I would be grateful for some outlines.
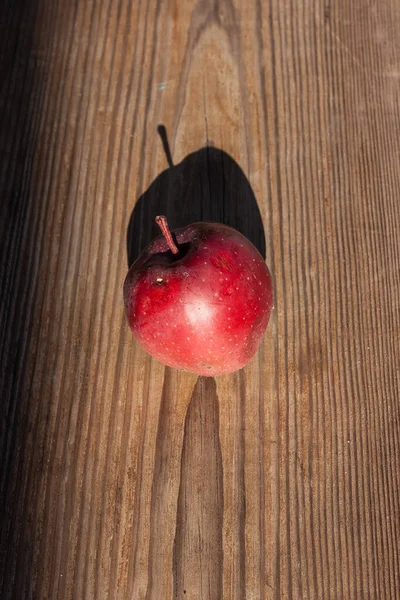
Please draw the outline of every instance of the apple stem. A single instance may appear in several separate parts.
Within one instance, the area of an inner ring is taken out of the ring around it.
[[[165,216],[156,216],[155,221],[160,228],[162,233],[164,236],[172,253],[178,255],[179,251],[173,239]]]

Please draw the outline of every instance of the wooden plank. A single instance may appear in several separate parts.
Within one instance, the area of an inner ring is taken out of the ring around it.
[[[93,1],[16,0],[2,6],[0,52],[2,73],[0,102],[1,276],[0,597],[7,599],[147,599],[398,599],[400,586],[399,423],[400,244],[399,175],[400,128],[399,45],[400,11],[396,0],[327,3],[283,0]],[[174,371],[154,362],[132,339],[123,311],[122,285],[127,269],[127,231],[131,222],[130,252],[135,253],[151,233],[152,211],[161,203],[175,220],[219,214],[221,220],[234,222],[263,247],[275,279],[276,307],[259,354],[242,372],[212,380]],[[167,131],[175,170],[150,187],[168,164],[157,128],[162,123]]]

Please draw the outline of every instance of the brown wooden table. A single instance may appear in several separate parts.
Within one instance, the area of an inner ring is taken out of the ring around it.
[[[3,0],[0,21],[1,94],[0,99],[1,280],[0,597],[4,600],[170,600],[313,600],[400,599],[400,344],[400,6],[398,1],[184,0]],[[150,358],[133,340],[124,316],[121,287],[127,270],[127,229],[135,218],[134,241],[139,247],[151,233],[152,212],[160,200],[173,222],[188,215],[178,209],[182,193],[188,213],[222,207],[221,220],[237,219],[240,228],[259,211],[248,227],[265,239],[265,254],[275,279],[276,307],[263,344],[255,359],[243,371],[213,380],[167,369]],[[169,165],[156,127],[165,126],[175,169],[189,155],[180,176],[150,185]],[[136,202],[147,189],[141,209],[131,214]],[[162,196],[165,181],[169,200]]]

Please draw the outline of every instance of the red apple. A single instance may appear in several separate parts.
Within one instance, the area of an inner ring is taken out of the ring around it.
[[[233,372],[243,367],[256,353],[268,323],[273,305],[273,288],[271,275],[261,255],[251,242],[236,230],[223,224],[199,222],[177,230],[171,235],[165,217],[156,217],[163,234],[151,242],[130,269],[124,284],[124,299],[129,325],[140,343],[154,358],[168,366],[193,372],[201,375],[214,376]]]

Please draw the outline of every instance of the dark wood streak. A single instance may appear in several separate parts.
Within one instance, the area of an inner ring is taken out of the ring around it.
[[[302,428],[297,428],[295,451],[296,461],[296,481],[300,481],[296,487],[298,507],[304,512],[307,506],[306,495],[310,506],[310,512],[313,513],[313,500],[309,484],[312,477],[312,469],[313,447],[311,433],[313,429],[313,400],[311,392],[309,364],[317,364],[316,349],[313,345],[313,340],[317,339],[314,329],[314,323],[309,320],[308,312],[303,315],[300,311],[297,321],[293,323],[293,333],[294,343],[301,358],[307,361],[307,367],[303,369],[301,364],[298,383],[299,392],[297,396],[299,400],[299,410],[296,401],[294,408],[294,418],[296,422],[300,419],[304,410],[307,414],[308,420],[304,433]],[[307,204],[303,202],[297,202],[294,208],[294,235],[302,240],[301,251],[301,256],[295,281],[290,282],[294,290],[297,286],[299,296],[304,295],[311,308],[311,315],[315,312],[313,285],[307,266],[312,264],[311,249],[305,242],[310,233],[310,222],[305,215]],[[311,586],[310,575],[308,565],[310,555],[315,557],[315,543],[312,536],[310,547],[305,552],[302,543],[301,528],[297,520],[296,527],[296,535],[297,551],[300,558],[297,578],[298,596],[308,598]],[[290,46],[294,77],[300,98],[304,98],[304,86],[308,81],[302,72],[297,50],[301,47],[299,37],[295,38],[296,34],[302,25],[298,15],[292,15],[290,22]],[[292,170],[289,178],[294,184],[292,193],[294,197],[304,198],[307,194],[305,181],[301,174],[301,162],[300,153],[297,153],[296,163],[292,162]],[[299,123],[299,135],[305,138],[307,120],[309,109],[303,106],[301,102],[293,102],[293,109],[295,113],[292,118]],[[304,451],[304,440],[308,442],[306,468],[300,457]],[[318,589],[315,564],[313,559],[314,568],[312,573],[314,589]],[[307,143],[304,138],[303,144]]]
[[[235,495],[237,495],[237,526],[238,552],[236,574],[236,579],[234,582],[234,588],[231,592],[232,598],[236,600],[246,600],[246,566],[245,562],[246,552],[245,527],[246,519],[246,494],[245,471],[246,457],[245,434],[245,406],[246,388],[244,371],[242,370],[236,374],[238,387],[240,391],[238,398],[239,402],[236,408],[237,428],[236,426],[237,436],[235,443],[234,460],[237,467],[235,486]]]
[[[45,516],[43,527],[47,534],[42,537],[41,554],[46,555],[45,547],[52,544],[56,551],[45,561],[41,575],[42,584],[49,597],[57,595],[57,586],[64,585],[62,581],[51,581],[51,571],[60,570],[62,563],[63,534],[65,530],[62,526],[64,515],[66,511],[66,487],[69,480],[69,460],[74,461],[71,451],[67,451],[67,444],[74,449],[74,439],[71,434],[74,430],[71,424],[72,414],[80,408],[73,401],[68,405],[57,404],[53,425],[48,427],[50,443],[55,443],[55,451],[50,454],[48,471],[54,475],[49,478],[49,484],[46,488],[43,510]],[[70,158],[71,162],[80,165],[70,174],[66,187],[67,206],[61,217],[63,230],[70,219],[75,223],[76,235],[74,239],[70,236],[66,244],[66,260],[64,265],[59,254],[55,271],[57,277],[63,272],[65,278],[68,268],[78,277],[79,264],[84,251],[83,240],[83,232],[86,218],[90,219],[92,215],[88,203],[82,204],[76,201],[76,193],[80,183],[85,176],[83,165],[84,144],[79,142],[87,136],[93,118],[90,103],[95,97],[98,86],[94,84],[87,94],[81,92],[77,109],[78,114],[83,113],[83,118],[75,126]],[[83,329],[79,328],[77,336],[69,336],[66,351],[69,361],[65,361],[60,374],[61,384],[67,395],[79,402],[83,382],[81,376],[80,333]],[[104,41],[106,30],[103,36],[99,35],[100,15],[93,7],[88,7],[88,12],[83,14],[90,20],[90,27],[86,33],[82,56],[77,56],[77,71],[93,70],[96,51]],[[66,288],[61,307],[61,315],[69,298],[75,310],[69,312],[66,325],[68,331],[72,330],[74,321],[79,313],[78,295],[81,291],[77,285],[70,293]],[[57,495],[61,498],[55,511],[50,510],[51,498]],[[63,319],[59,318],[56,339],[61,338]],[[62,426],[67,427],[68,435],[64,439],[59,433]],[[56,354],[49,364],[52,373],[56,368]],[[48,404],[47,419],[51,421],[52,402]],[[54,395],[54,381],[50,382],[50,398]],[[77,73],[78,81],[83,91],[83,82]],[[78,377],[71,379],[70,368]],[[64,136],[69,135],[67,126],[64,131]],[[64,477],[61,481],[60,473],[64,473]]]
[[[173,420],[174,404],[172,396],[174,392],[171,382],[171,369],[167,368],[165,374],[159,414],[155,451],[155,460],[151,496],[151,505],[150,516],[151,520],[149,541],[148,584],[145,599],[150,600],[155,600],[168,592],[165,586],[163,575],[171,569],[168,558],[163,551],[163,546],[171,539],[167,528],[172,524],[166,515],[175,508],[171,505],[173,498],[171,487],[171,478],[170,467],[175,449],[171,424]],[[196,444],[196,440],[191,438],[190,443]],[[207,402],[203,410],[207,410]],[[185,452],[185,437],[183,453]],[[200,403],[203,399],[201,393]],[[196,438],[196,432],[192,436]]]
[[[326,267],[327,258],[326,241],[326,234],[327,226],[324,220],[323,206],[325,202],[318,201],[322,189],[325,199],[330,193],[325,163],[320,175],[315,167],[319,155],[324,156],[324,148],[321,140],[316,140],[314,154],[309,166],[313,184],[312,189],[314,197],[319,208],[318,217],[313,228],[309,225],[312,221],[309,210],[306,219],[306,236],[318,235],[318,231],[322,232],[320,252],[324,258],[323,271],[315,282],[309,278],[311,293],[309,299],[312,303],[312,314],[318,305],[314,301],[314,297],[324,298],[328,304],[331,300],[325,289],[324,282],[328,280],[328,275]],[[330,548],[328,542],[328,520],[327,515],[332,487],[329,483],[327,476],[324,488],[324,502],[328,505],[323,510],[324,519],[323,524],[323,538],[325,555],[328,556],[327,565],[326,589],[331,591],[334,587],[334,595],[339,596],[336,578],[332,577],[330,569],[332,561],[336,561],[336,555],[335,538]],[[324,330],[321,317],[319,316],[317,334],[318,343],[315,350],[318,355],[318,370],[315,383],[322,380],[329,388],[329,376],[325,365],[327,358],[327,350],[323,341],[326,333],[329,329]],[[321,70],[318,37],[318,31],[315,31],[315,42],[309,49],[314,58],[316,98],[318,106],[322,102],[320,77],[324,76]],[[332,434],[331,429],[330,410],[323,407],[321,423],[324,443],[324,458],[333,462],[331,445],[331,454],[329,456],[329,440]],[[322,131],[325,126],[323,121],[324,115],[322,111],[317,111],[317,125]],[[310,132],[313,120],[313,115],[310,106],[307,112],[309,130]],[[306,63],[307,84],[312,76],[312,70]],[[310,458],[312,443],[312,429],[310,426],[309,435]],[[313,583],[316,588],[316,571],[314,567],[313,572]],[[303,31],[301,21],[297,29],[298,34]],[[309,265],[311,262],[310,249],[308,249],[308,255]],[[311,389],[308,385],[308,394],[311,402]],[[309,323],[307,318],[306,327],[309,331]],[[306,46],[308,41],[303,35]],[[333,471],[331,463],[330,474]],[[309,91],[313,84],[309,84]]]
[[[2,40],[1,61],[4,68],[3,75],[11,73],[10,82],[6,76],[2,81],[2,101],[1,106],[2,122],[8,129],[1,132],[1,148],[8,151],[1,155],[10,159],[2,161],[1,185],[2,189],[2,261],[5,268],[1,287],[3,298],[1,305],[3,328],[1,366],[6,368],[1,377],[2,388],[1,393],[3,413],[2,428],[0,439],[2,472],[0,477],[1,519],[0,537],[4,544],[0,556],[1,564],[5,565],[6,581],[0,576],[0,588],[7,595],[13,587],[15,575],[19,574],[16,584],[19,596],[26,595],[33,555],[33,528],[26,528],[22,537],[20,524],[28,522],[25,510],[15,528],[17,509],[22,499],[27,505],[24,490],[26,479],[21,477],[22,461],[30,456],[28,442],[30,434],[29,412],[32,405],[29,390],[32,386],[33,369],[26,357],[35,357],[37,346],[34,340],[33,312],[36,296],[35,241],[35,223],[38,211],[34,201],[32,164],[38,147],[38,131],[41,120],[40,106],[45,92],[41,77],[44,73],[43,64],[39,58],[40,50],[33,39],[35,28],[46,36],[52,11],[43,20],[36,3],[32,3],[27,11],[22,2],[12,6],[16,21],[3,28],[8,33]],[[7,552],[8,545],[22,548],[18,555]],[[6,55],[13,42],[15,53],[11,56]],[[1,12],[4,26],[9,9]],[[49,47],[53,47],[54,37],[49,35]],[[10,144],[10,140],[14,135],[15,143]],[[21,492],[16,502],[17,490]],[[6,246],[7,239],[11,242]]]
[[[223,475],[222,458],[219,437],[219,405],[214,378],[200,377],[196,385],[186,414],[181,464],[181,477],[179,491],[173,557],[173,599],[195,598],[202,600],[219,600],[223,597],[222,590],[222,567],[223,561],[222,538],[222,525],[224,504],[223,491]],[[240,577],[241,585],[245,581]]]
[[[273,568],[273,587],[276,599],[280,597],[280,580],[279,576],[280,566],[280,495],[279,491],[280,479],[280,445],[279,422],[280,403],[278,373],[276,369],[273,384],[274,396],[274,405],[273,410],[275,417],[273,424],[275,431],[271,434],[274,441],[274,455],[272,462],[274,471],[273,476],[275,483],[273,505],[276,512],[273,533],[275,554]],[[267,79],[264,55],[266,51],[262,28],[258,26],[256,33],[260,77],[259,82],[263,115],[264,115],[264,135],[266,140],[270,140],[275,131],[276,114],[270,115],[268,108],[267,90],[266,83]],[[267,160],[267,193],[269,214],[272,215],[273,207],[273,191],[272,174],[275,170],[277,165]],[[279,344],[277,323],[273,312],[270,325],[274,333],[274,343],[273,348],[275,361],[277,361],[279,353]],[[276,273],[275,256],[275,247],[272,239],[268,238],[267,242],[272,274],[274,278]],[[260,24],[264,18],[261,0],[256,1],[256,18]],[[280,302],[279,288],[274,284],[274,303],[276,307]],[[271,215],[268,230],[273,229],[273,220]],[[280,193],[280,183],[278,174],[278,193]],[[270,27],[270,18],[268,14],[267,19]],[[272,56],[272,66],[274,63],[274,56]]]
[[[272,70],[271,87],[273,106],[273,128],[270,135],[274,145],[275,155],[274,174],[276,178],[276,190],[279,200],[282,196],[282,176],[279,163],[280,157],[280,138],[278,126],[278,108],[279,104],[277,92],[277,65],[276,42],[275,33],[273,27],[273,9],[271,5],[269,12],[268,18],[269,32],[269,36],[271,51],[271,62],[270,67]],[[275,596],[278,600],[281,596],[281,583],[280,579],[281,565],[281,519],[279,519],[279,525],[276,534],[277,534],[276,571],[278,575],[275,582]],[[283,477],[280,472],[282,457],[281,435],[279,430],[277,437],[277,458],[279,473],[279,486],[280,494],[277,500],[279,508],[279,513],[281,512],[282,496],[280,487],[282,483]],[[286,316],[286,296],[285,281],[282,275],[281,287],[275,286],[275,295],[278,294],[276,305],[279,301]],[[279,254],[283,262],[285,259],[285,252],[283,243],[281,203],[279,201],[278,217],[279,237]],[[278,427],[281,428],[281,415],[283,400],[279,385],[277,410],[278,414]],[[291,591],[292,583],[291,575],[289,572],[288,580]],[[281,355],[282,350],[278,340],[278,355]],[[289,526],[288,521],[288,513],[286,513],[287,528]],[[283,388],[287,390],[287,380]],[[281,290],[282,292],[282,298],[278,297]],[[287,356],[285,356],[285,365],[287,365]],[[290,543],[288,538],[288,546],[290,550]],[[284,328],[283,335],[287,335]]]
[[[334,362],[330,361],[328,372],[328,392],[331,399],[331,415],[332,422],[337,424],[332,443],[332,458],[335,468],[333,475],[338,483],[340,476],[340,462],[339,449],[341,445],[340,436],[341,432],[338,403],[339,392],[337,384],[337,373]],[[326,273],[327,290],[325,297],[327,297],[329,318],[326,323],[324,338],[329,339],[331,330],[336,326],[337,318],[337,309],[334,292],[336,288],[336,272],[334,272],[335,284],[333,290],[329,278],[329,272]],[[336,526],[335,531],[337,539],[338,555],[338,565],[344,561],[344,545],[339,527],[340,519],[340,488],[336,482],[336,491],[332,485],[332,502],[334,509],[333,519]],[[323,40],[322,45],[325,60],[326,78],[334,83],[334,77],[332,71],[332,59],[329,26],[323,32]],[[336,198],[335,182],[332,177],[329,168],[329,164],[325,163],[324,174],[326,178],[326,186],[324,186],[324,204],[330,209],[331,198]],[[325,244],[327,259],[336,253],[331,231],[334,226],[332,222],[331,210],[329,210],[327,216]],[[322,123],[329,130],[332,126],[331,119],[334,119],[335,111],[331,101],[336,97],[332,94],[326,101],[326,125]],[[348,592],[344,590],[346,573],[337,575],[338,584],[341,596],[345,597]],[[336,348],[331,339],[331,353],[336,352]],[[337,152],[335,147],[331,152]],[[335,355],[335,364],[337,358]]]
[[[264,404],[265,384],[262,374],[262,367],[259,371],[258,393],[258,397],[253,400],[258,403],[258,420],[259,430],[258,434],[259,446],[259,481],[258,485],[259,495],[259,520],[260,540],[261,544],[259,560],[260,596],[260,600],[265,600],[267,588],[272,589],[267,577],[267,557],[266,544],[267,546],[265,517],[267,508],[266,495],[267,491],[265,486],[266,476],[266,465],[264,460],[266,443],[265,426],[265,408]],[[259,351],[260,366],[265,358],[263,343]]]
[[[127,598],[133,597],[132,593],[133,589],[135,573],[138,571],[138,559],[140,543],[139,531],[140,515],[142,510],[141,499],[141,487],[143,479],[145,475],[143,471],[146,435],[146,426],[148,419],[148,403],[146,402],[143,409],[143,425],[140,431],[140,436],[137,454],[136,475],[136,488],[135,493],[133,514],[132,527],[131,558],[129,565],[127,589]],[[149,377],[147,377],[144,392],[144,397],[146,401],[149,397]],[[145,374],[149,373],[150,365],[150,358],[146,362],[146,370]]]

